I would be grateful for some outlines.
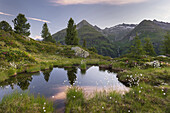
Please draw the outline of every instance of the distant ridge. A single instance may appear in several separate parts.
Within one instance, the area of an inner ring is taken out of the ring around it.
[[[136,35],[137,34],[140,38],[143,43],[144,39],[144,38],[149,37],[154,45],[154,47],[156,51],[156,53],[160,53],[161,44],[164,37],[167,32],[170,32],[170,23],[166,22],[159,21],[155,20],[144,20],[142,21],[138,24],[128,24],[122,23],[124,24],[119,24],[115,26],[108,28],[102,29],[95,25],[94,26],[87,21],[85,20],[83,20],[77,24],[78,35],[80,39],[80,43],[82,46],[83,40],[84,39],[86,39],[88,48],[93,46],[97,48],[99,54],[111,56],[113,57],[118,56],[118,52],[120,54],[124,54],[128,52],[130,45],[131,47],[132,41]],[[60,42],[64,44],[64,38],[66,34],[66,29],[64,29],[52,35],[55,40]]]

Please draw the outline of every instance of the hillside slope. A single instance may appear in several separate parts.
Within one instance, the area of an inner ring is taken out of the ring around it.
[[[161,22],[156,20],[150,21],[152,20],[144,20],[138,24],[120,24],[109,28],[101,29],[97,26],[94,26],[88,23],[88,22],[84,20],[77,25],[78,35],[80,39],[80,43],[82,46],[83,40],[84,39],[88,40],[87,41],[87,46],[88,48],[93,46],[97,48],[99,54],[108,56],[115,57],[126,54],[129,50],[132,43],[133,39],[136,35],[138,35],[142,42],[143,45],[144,43],[144,38],[148,38],[147,37],[151,38],[151,40],[154,46],[155,50],[157,54],[161,54],[161,49],[162,41],[167,32],[170,32],[170,23],[165,22]],[[54,34],[53,37],[54,38],[58,41],[64,43],[64,38],[66,34],[66,29],[64,29]]]
[[[29,37],[27,37],[17,34],[12,31],[10,32],[6,32],[2,30],[0,30],[0,82],[6,80],[10,76],[16,75],[18,73],[29,72],[27,73],[34,72],[38,72],[41,70],[45,70],[53,67],[54,66],[67,66],[80,65],[82,60],[86,59],[86,63],[89,64],[96,64],[104,62],[108,62],[104,60],[108,60],[111,58],[99,55],[85,48],[83,48],[83,52],[84,50],[89,53],[89,56],[85,58],[76,55],[75,51],[71,48],[75,46],[57,45],[54,43],[34,40]]]
[[[134,37],[137,35],[139,36],[143,44],[144,42],[144,38],[145,38],[149,37],[151,40],[154,46],[155,50],[157,54],[161,54],[161,48],[162,42],[164,38],[164,37],[168,31],[170,31],[170,29],[167,28],[165,23],[164,22],[164,26],[162,26],[160,22],[153,20],[155,21],[147,20],[143,20],[140,24],[135,27],[131,32],[120,41],[122,44],[121,43],[122,48],[127,48],[127,46],[130,46]]]
[[[92,25],[87,22],[87,21],[84,20],[82,21],[78,24],[77,25],[78,36],[80,39],[80,45],[84,44],[83,43],[84,38],[85,39],[87,43],[87,48],[94,47],[97,49],[99,55],[100,54],[106,56],[116,57],[117,55],[115,48],[115,47],[112,42],[111,44],[110,42],[103,34],[95,29]],[[66,29],[64,29],[52,35],[53,37],[56,41],[61,43],[64,44],[64,39],[66,35]]]

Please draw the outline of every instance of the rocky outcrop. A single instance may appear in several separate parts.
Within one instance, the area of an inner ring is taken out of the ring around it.
[[[152,62],[146,62],[145,65],[148,66],[155,67],[156,68],[160,67],[160,62],[157,60],[156,60]]]
[[[88,52],[83,49],[79,47],[72,47],[71,50],[73,50],[75,52],[75,56],[77,56],[85,58],[89,56],[90,55],[89,52]]]

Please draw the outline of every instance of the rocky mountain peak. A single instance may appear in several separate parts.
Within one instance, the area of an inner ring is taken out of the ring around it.
[[[77,29],[79,29],[84,26],[86,25],[89,26],[93,26],[86,21],[87,20],[82,20],[81,22],[77,24]]]

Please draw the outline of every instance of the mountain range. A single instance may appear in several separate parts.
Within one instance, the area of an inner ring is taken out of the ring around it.
[[[86,40],[87,44],[87,48],[94,47],[96,48],[99,54],[107,56],[116,57],[127,53],[132,43],[133,38],[137,35],[138,35],[143,43],[144,39],[144,38],[148,37],[152,39],[151,40],[154,46],[156,53],[159,54],[161,53],[161,43],[166,33],[170,31],[170,23],[158,21],[156,20],[150,21],[152,20],[144,20],[138,24],[124,24],[126,23],[121,24],[108,28],[102,29],[95,25],[96,26],[94,26],[85,20],[82,20],[81,22],[77,24],[78,37],[80,38],[80,45],[82,45],[84,39]],[[61,43],[64,44],[64,38],[66,34],[66,28],[62,30],[52,35],[52,36],[56,41]]]

